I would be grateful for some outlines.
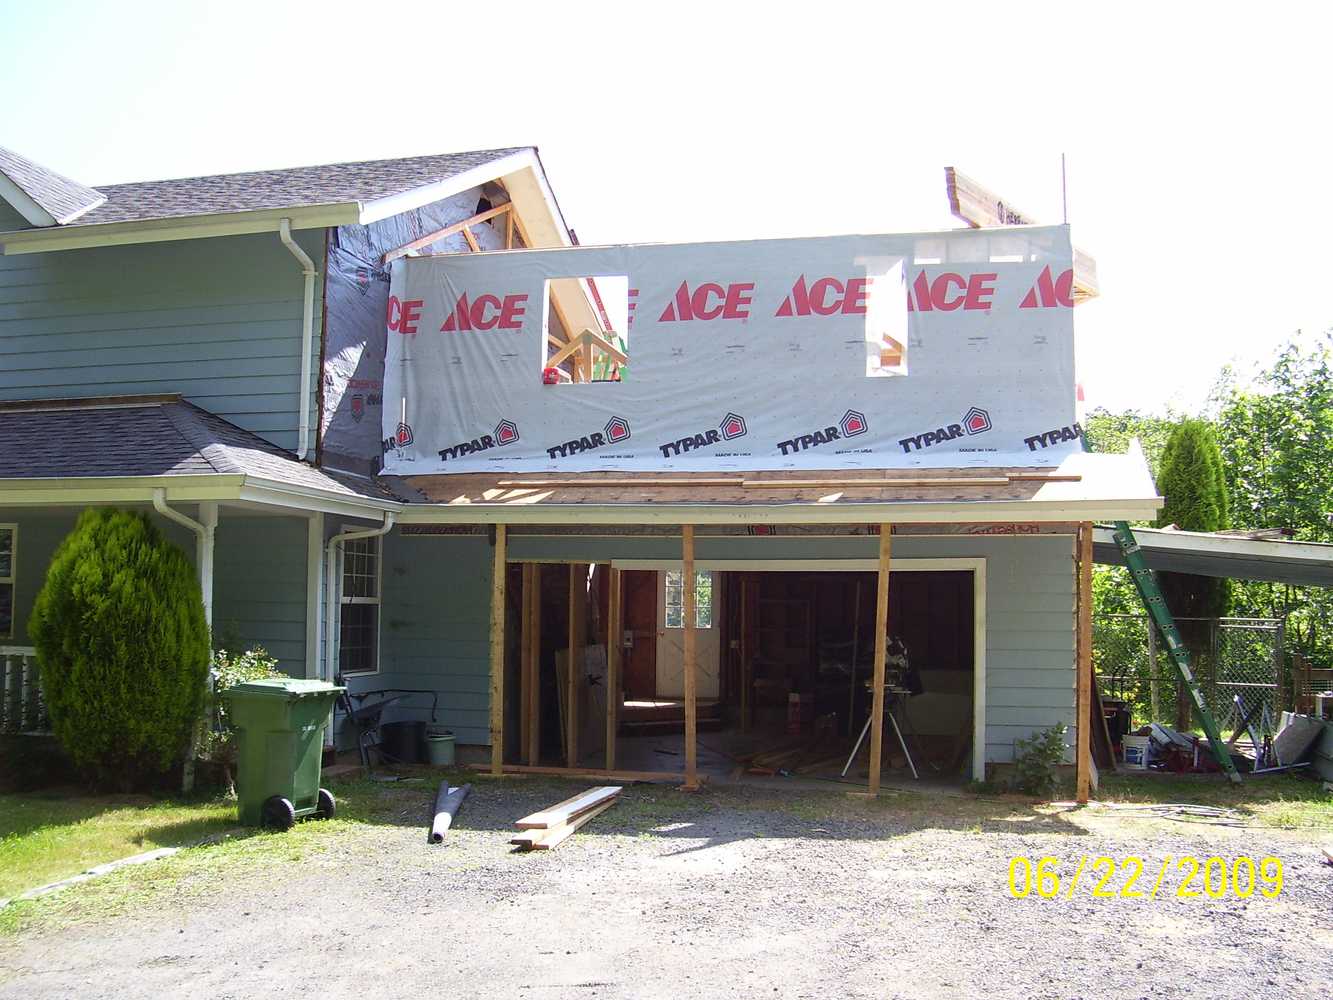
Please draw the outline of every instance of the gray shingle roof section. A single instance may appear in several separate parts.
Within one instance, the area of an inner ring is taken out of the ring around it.
[[[352,202],[370,202],[445,180],[531,147],[509,148],[252,172],[102,186],[98,190],[106,195],[106,203],[78,218],[76,225],[135,222],[186,216],[283,209]]]
[[[34,202],[61,224],[67,223],[99,205],[105,200],[103,193],[85,186],[0,146],[0,171]]]
[[[144,402],[118,402],[114,399],[5,405],[0,411],[0,478],[50,478],[237,475],[354,498],[396,500],[386,488],[370,480],[311,467],[255,435],[176,397]]]

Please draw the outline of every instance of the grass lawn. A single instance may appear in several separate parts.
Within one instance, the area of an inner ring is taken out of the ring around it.
[[[1102,774],[1097,801],[1129,803],[1186,803],[1232,809],[1259,825],[1287,829],[1315,829],[1333,833],[1333,794],[1323,790],[1323,782],[1294,774],[1277,774],[1243,777],[1240,785],[1233,785],[1220,775],[1186,775],[1137,773]]]

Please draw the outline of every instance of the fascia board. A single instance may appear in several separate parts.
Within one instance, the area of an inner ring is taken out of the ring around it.
[[[281,219],[290,219],[292,229],[316,229],[357,223],[361,206],[356,201],[305,207],[178,217],[142,221],[15,231],[0,234],[4,255],[13,255],[53,251],[259,233],[277,232]]]
[[[399,512],[403,507],[402,503],[364,498],[349,497],[308,488],[296,487],[286,484],[247,476],[237,498],[241,501],[288,508],[309,512],[315,511],[370,519],[381,518],[386,511]]]
[[[244,479],[241,475],[207,475],[203,476],[177,476],[102,478],[87,477],[70,478],[0,479],[0,506],[57,506],[102,503],[132,503],[151,502],[156,489],[166,489],[169,501],[231,500],[237,498]]]
[[[405,506],[399,515],[399,524],[458,524],[497,523],[520,524],[814,524],[887,523],[1076,522],[1106,520],[1142,520],[1156,516],[1155,502],[1145,501],[1087,501],[1052,504],[1029,501],[1005,501],[944,504],[928,503],[870,503],[818,505],[811,504],[725,505],[580,505],[548,506],[509,504],[413,504]]]
[[[532,149],[526,148],[480,165],[443,180],[362,204],[358,221],[365,225],[439,201],[530,166],[540,178],[540,166]]]

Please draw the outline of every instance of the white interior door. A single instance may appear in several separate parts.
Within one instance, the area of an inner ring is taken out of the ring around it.
[[[659,699],[680,699],[684,697],[684,661],[683,644],[684,630],[681,626],[679,587],[673,587],[672,602],[668,606],[668,582],[677,583],[680,577],[679,571],[662,571],[658,573],[656,694]],[[700,700],[717,700],[720,695],[719,665],[720,661],[720,645],[719,630],[711,598],[715,577],[713,573],[699,572],[701,591],[711,596],[705,609],[701,600],[699,623],[696,627],[696,698]]]

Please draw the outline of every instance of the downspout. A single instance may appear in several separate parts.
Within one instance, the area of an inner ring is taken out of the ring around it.
[[[298,460],[305,460],[309,451],[310,421],[309,403],[311,387],[311,358],[313,347],[313,312],[316,271],[313,261],[291,236],[291,223],[289,218],[284,218],[280,220],[279,234],[282,241],[301,266],[304,279],[304,295],[302,325],[298,447],[296,456]]]
[[[331,681],[337,676],[337,642],[341,603],[338,587],[338,549],[345,541],[384,536],[392,529],[396,521],[395,512],[385,512],[382,525],[374,528],[353,530],[334,535],[328,541],[326,547],[326,591],[325,680]]]
[[[153,505],[155,510],[164,517],[189,529],[196,535],[196,559],[205,619],[209,631],[210,665],[212,657],[212,641],[215,533],[218,520],[218,506],[216,502],[203,502],[199,504],[201,520],[197,522],[167,505],[165,488],[158,488],[153,490]],[[198,747],[199,726],[195,725],[191,737],[190,748],[183,765],[182,778],[182,793],[190,793],[194,788],[194,761]],[[206,688],[211,681],[205,679]]]

